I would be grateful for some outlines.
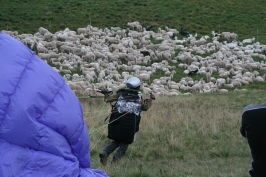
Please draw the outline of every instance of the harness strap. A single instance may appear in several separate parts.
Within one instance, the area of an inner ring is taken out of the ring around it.
[[[109,113],[109,114],[104,120],[105,123],[109,117],[110,119],[111,114],[113,114],[115,112],[113,111],[117,103],[117,100],[113,105],[110,101],[111,109],[111,113]]]

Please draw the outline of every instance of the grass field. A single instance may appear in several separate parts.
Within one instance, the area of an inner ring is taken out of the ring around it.
[[[106,138],[107,134],[107,124],[103,121],[110,111],[110,106],[102,100],[96,99],[81,99],[84,109],[85,119],[90,131],[91,141],[92,166],[105,171],[112,177],[122,176],[129,177],[152,177],[156,176],[161,177],[249,177],[247,172],[250,167],[251,157],[249,148],[246,139],[242,137],[239,131],[241,122],[241,112],[244,107],[249,104],[256,104],[265,102],[265,91],[254,91],[244,92],[231,92],[224,94],[220,93],[206,94],[199,94],[186,96],[166,97],[157,97],[151,109],[142,113],[142,118],[140,126],[140,130],[136,135],[136,139],[134,143],[130,145],[128,150],[121,162],[116,165],[111,165],[110,163],[112,156],[109,157],[109,164],[104,167],[100,164],[98,155],[102,150],[110,141]]]
[[[264,0],[225,0],[221,1],[215,0],[204,0],[200,1],[196,0],[185,1],[179,0],[112,0],[108,1],[100,0],[70,0],[66,1],[60,0],[55,1],[49,0],[40,0],[36,1],[28,0],[0,0],[0,30],[16,30],[20,33],[29,33],[33,34],[37,32],[39,27],[43,27],[48,29],[52,32],[63,30],[67,27],[73,30],[90,25],[101,28],[118,26],[122,28],[127,28],[127,22],[138,21],[144,26],[149,25],[154,25],[154,30],[165,27],[166,26],[180,30],[182,27],[191,33],[197,33],[200,35],[210,35],[212,31],[221,32],[225,31],[234,32],[239,35],[239,40],[246,38],[256,37],[261,43],[266,43],[266,28],[265,19],[266,14],[265,7],[266,5]]]

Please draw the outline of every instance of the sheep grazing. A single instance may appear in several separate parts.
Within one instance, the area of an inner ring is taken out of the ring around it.
[[[181,28],[180,32],[179,32],[182,36],[189,37],[190,35],[190,33],[186,31],[185,32],[183,28]]]
[[[244,39],[242,42],[243,44],[252,43],[255,41],[255,37],[248,39]]]
[[[146,26],[144,27],[146,31],[151,31],[151,29],[155,26],[150,25],[152,26]]]
[[[142,53],[144,57],[146,56],[150,56],[150,52],[148,51],[140,51],[141,55]]]
[[[237,41],[238,37],[239,36],[235,33],[227,32],[223,32],[219,37],[218,41],[223,42],[221,41],[226,41],[230,42]]]
[[[213,37],[217,37],[222,35],[214,32],[216,31],[212,31],[211,33]]]
[[[180,32],[175,29],[171,28],[170,28],[167,26],[165,26],[165,30],[168,32],[170,32],[174,34],[175,35],[176,35]]]
[[[193,71],[189,71],[188,75],[191,76],[196,75],[199,70],[197,69]]]
[[[266,56],[266,48],[263,48],[262,50],[262,54]]]
[[[16,31],[12,31],[2,30],[2,32],[3,32],[10,35],[11,36],[17,36],[18,34],[18,32]]]
[[[265,82],[266,78],[266,74],[262,76],[260,75],[266,71],[266,62],[263,60],[260,62],[253,61],[253,57],[258,57],[262,59],[266,59],[266,46],[259,43],[254,43],[255,38],[248,39],[244,39],[243,43],[237,40],[237,34],[229,32],[225,32],[218,34],[212,31],[212,42],[207,43],[208,35],[204,35],[199,39],[183,29],[179,33],[176,29],[171,29],[165,26],[165,31],[159,28],[157,33],[154,31],[147,31],[155,26],[145,26],[145,30],[141,30],[142,27],[138,21],[128,23],[129,28],[123,29],[116,27],[106,28],[103,30],[89,25],[85,28],[78,28],[77,31],[71,31],[68,27],[63,31],[59,31],[54,34],[50,33],[47,29],[40,27],[36,34],[22,34],[18,35],[17,32],[6,32],[12,35],[26,45],[35,49],[38,56],[48,63],[51,63],[56,71],[62,74],[75,92],[83,93],[86,90],[98,88],[105,86],[110,83],[109,88],[114,91],[125,86],[126,80],[133,76],[138,76],[143,83],[142,90],[146,93],[155,92],[156,94],[169,95],[179,95],[178,89],[193,93],[226,92],[223,87],[228,88],[232,88],[254,82]],[[187,77],[178,83],[172,81],[177,70],[172,64],[177,62],[179,67]],[[158,79],[153,79],[157,70],[163,71],[165,77]],[[192,76],[196,77],[201,75],[206,77],[206,82],[202,79],[193,81]],[[158,44],[153,44],[152,38],[163,41]],[[184,36],[182,40],[178,40],[177,34]],[[201,54],[211,54],[206,57],[202,57]],[[123,70],[122,74],[118,74],[118,70]],[[175,50],[180,50],[177,55]],[[80,71],[80,75],[75,74]],[[215,77],[211,74],[214,73]]]
[[[142,27],[138,21],[133,21],[135,22],[128,22],[127,25],[128,26],[133,29],[136,29],[134,28],[139,29],[141,28],[139,27],[143,28]]]

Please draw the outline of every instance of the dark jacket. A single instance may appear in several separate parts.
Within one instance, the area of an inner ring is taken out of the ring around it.
[[[242,136],[246,137],[251,150],[251,154],[253,159],[252,164],[252,168],[249,172],[252,177],[266,177],[266,104],[262,104],[260,105],[249,105],[243,109],[242,116],[242,125],[240,129]]]
[[[116,104],[112,110],[112,114],[111,114],[108,126],[108,138],[109,138],[116,141],[128,144],[130,144],[133,142],[135,133],[138,132],[139,128],[140,119],[141,119],[140,113],[136,115],[136,112],[125,111],[121,112],[119,105],[123,105],[124,104],[119,104],[121,100],[122,102],[126,104],[130,102],[135,104],[138,105],[139,103],[139,108],[140,112],[142,111],[146,111],[150,108],[152,100],[146,100],[144,101],[142,97],[138,91],[136,90],[122,89],[118,91],[116,95],[106,97],[106,102],[110,102],[117,101]]]

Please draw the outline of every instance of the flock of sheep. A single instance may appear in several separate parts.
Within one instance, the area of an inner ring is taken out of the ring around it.
[[[197,35],[188,35],[178,39],[180,35],[178,30],[169,28],[167,26],[163,29],[159,28],[157,32],[147,30],[138,22],[127,22],[128,28],[124,29],[118,27],[114,27],[101,29],[89,25],[84,28],[79,28],[75,31],[67,29],[53,33],[41,26],[36,34],[19,34],[15,31],[1,31],[10,35],[19,40],[33,50],[39,57],[45,61],[64,77],[67,83],[77,95],[86,95],[94,93],[98,89],[108,89],[114,92],[120,88],[125,87],[126,80],[132,76],[138,76],[143,82],[141,89],[145,95],[151,92],[162,95],[175,95],[195,93],[220,92],[228,92],[227,88],[239,89],[243,85],[253,82],[265,82],[266,78],[265,72],[266,70],[265,58],[266,45],[255,42],[255,38],[247,39],[239,42],[237,34],[228,32],[218,34],[213,31],[208,35],[197,37]],[[187,75],[178,82],[173,81],[179,69]],[[163,72],[165,76],[151,80],[151,76],[155,74],[159,70]],[[254,57],[261,59],[261,62],[254,61]],[[191,71],[195,71],[196,76],[189,74]],[[152,43],[154,40],[161,41],[157,44]]]

